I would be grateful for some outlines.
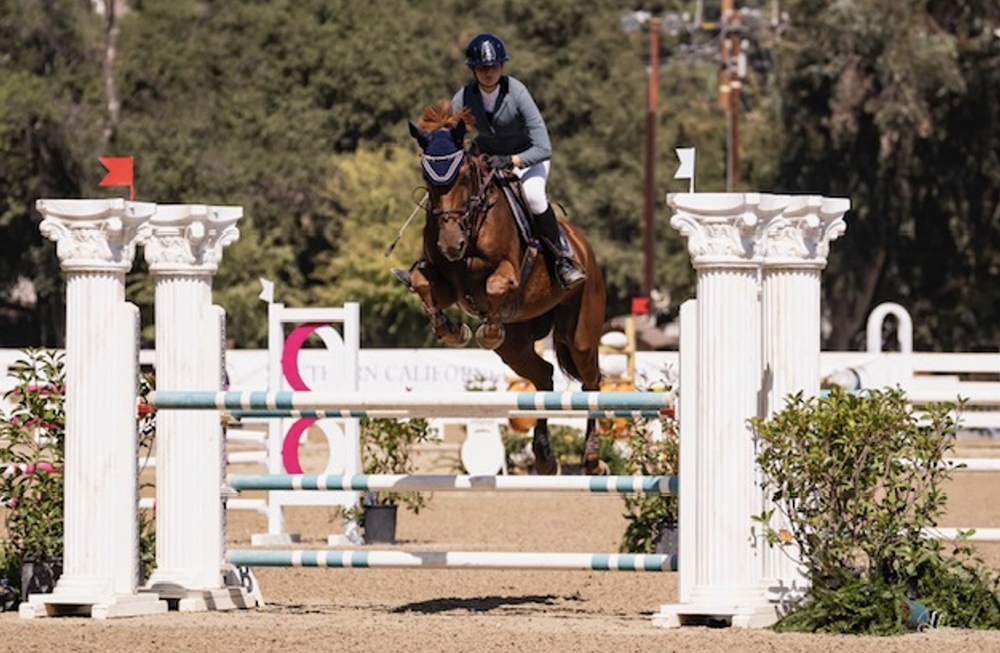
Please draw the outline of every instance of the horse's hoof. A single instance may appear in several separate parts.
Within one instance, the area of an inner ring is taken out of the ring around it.
[[[545,476],[556,475],[558,470],[558,463],[553,456],[548,459],[543,461],[536,457],[535,464],[535,470],[537,475]]]
[[[606,476],[610,474],[610,469],[606,463],[598,458],[586,456],[584,462],[584,471],[586,475]]]
[[[532,443],[532,450],[535,457],[534,467],[537,474],[546,476],[556,474],[558,467],[558,462],[552,452],[551,447],[546,437],[543,441],[536,437]]]
[[[459,325],[449,325],[445,330],[444,334],[440,336],[441,340],[450,347],[463,347],[471,340],[472,336],[471,328],[466,324],[463,323]]]
[[[484,349],[495,350],[502,344],[505,338],[505,331],[502,325],[497,325],[481,324],[476,331],[476,339],[478,344]]]
[[[472,337],[472,332],[470,327],[466,324],[462,323],[459,328],[458,340],[452,346],[461,347],[467,345]]]

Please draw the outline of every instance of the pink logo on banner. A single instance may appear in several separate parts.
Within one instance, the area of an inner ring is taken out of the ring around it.
[[[292,390],[297,391],[306,391],[310,390],[302,378],[298,365],[298,355],[308,337],[320,328],[329,325],[321,323],[304,323],[295,328],[286,340],[281,361],[283,374]],[[283,465],[287,473],[294,474],[304,474],[298,455],[298,447],[302,436],[311,425],[318,421],[318,418],[302,418],[295,421],[285,436],[282,447],[282,457]]]

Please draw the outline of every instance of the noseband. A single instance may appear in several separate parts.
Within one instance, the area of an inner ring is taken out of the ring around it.
[[[480,217],[485,214],[493,205],[489,200],[487,195],[495,176],[495,170],[491,169],[484,178],[481,165],[477,163],[469,163],[475,170],[473,178],[478,189],[473,196],[468,199],[464,208],[452,208],[446,209],[429,205],[427,211],[429,216],[447,223],[456,220],[466,239],[471,241],[471,237],[474,227],[478,228],[481,222]]]

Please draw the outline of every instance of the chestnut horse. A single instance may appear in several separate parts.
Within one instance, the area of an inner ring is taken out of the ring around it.
[[[428,186],[428,203],[423,238],[423,259],[409,277],[410,287],[422,300],[434,334],[450,346],[465,346],[473,334],[465,323],[455,324],[443,311],[457,303],[466,314],[481,321],[475,336],[481,347],[493,349],[515,373],[532,382],[538,391],[553,390],[553,367],[535,352],[534,343],[552,331],[558,364],[567,375],[581,382],[584,390],[599,390],[598,347],[605,313],[605,285],[590,245],[576,228],[561,221],[564,232],[587,276],[585,281],[567,290],[558,283],[547,257],[534,261],[538,241],[527,243],[520,233],[502,185],[514,183],[513,175],[488,169],[482,157],[464,152],[463,144],[470,113],[453,114],[446,102],[425,108],[419,127],[410,124],[410,131],[423,148],[422,167]],[[540,419],[535,426],[532,445],[538,474],[555,474],[556,465],[548,438],[546,419]],[[599,438],[593,419],[588,419],[583,465],[587,474],[607,473],[607,466],[599,458]]]

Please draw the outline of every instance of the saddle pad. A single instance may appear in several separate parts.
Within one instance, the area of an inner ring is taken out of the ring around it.
[[[500,185],[512,210],[515,222],[522,237],[526,243],[533,243],[534,236],[529,217],[525,208],[521,202],[518,193],[515,193],[510,182],[506,181]]]

